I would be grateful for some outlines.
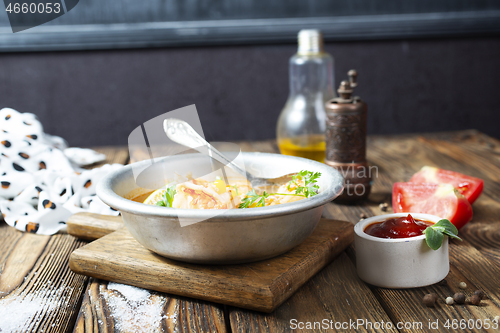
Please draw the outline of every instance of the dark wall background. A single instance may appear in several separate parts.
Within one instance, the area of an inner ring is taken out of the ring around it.
[[[0,53],[0,107],[11,107],[19,111],[36,113],[44,125],[46,132],[64,137],[72,146],[126,145],[129,133],[142,123],[165,112],[191,104],[196,104],[208,140],[249,140],[274,138],[276,121],[288,95],[288,58],[297,51],[294,44],[219,46],[93,51],[18,53]],[[475,37],[446,39],[366,41],[327,43],[326,48],[335,58],[335,85],[345,78],[348,70],[355,67],[359,73],[359,86],[355,92],[368,103],[369,134],[446,131],[475,128],[499,139],[500,106],[500,37]]]

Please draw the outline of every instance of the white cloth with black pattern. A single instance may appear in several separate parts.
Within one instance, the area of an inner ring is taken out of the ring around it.
[[[68,148],[64,139],[44,133],[43,127],[34,114],[26,113],[20,113],[12,109],[6,108],[0,110],[0,209],[6,223],[18,230],[47,235],[53,234],[66,229],[66,222],[69,216],[75,213],[84,211],[110,215],[120,214],[102,202],[95,194],[96,183],[107,173],[122,166],[118,164],[107,164],[101,167],[90,170],[81,169],[80,166],[102,161],[104,156],[90,149]]]

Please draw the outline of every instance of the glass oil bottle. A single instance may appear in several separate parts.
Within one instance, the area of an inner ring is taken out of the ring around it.
[[[277,140],[279,148],[282,154],[302,157],[324,162],[325,156],[325,134],[326,122],[325,103],[334,97],[333,86],[333,57],[324,51],[322,33],[317,30],[301,30],[298,35],[298,52],[289,59],[289,75],[290,93],[287,101],[278,119],[277,130]]]

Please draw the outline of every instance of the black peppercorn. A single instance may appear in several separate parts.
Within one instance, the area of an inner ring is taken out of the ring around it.
[[[476,290],[474,293],[474,295],[478,295],[480,298],[481,299],[485,299],[486,297],[486,296],[482,290]]]
[[[481,301],[481,296],[477,294],[473,294],[475,295],[472,295],[470,299],[470,303],[474,305],[479,305]]]
[[[435,304],[438,298],[438,295],[434,293],[430,293],[430,294],[425,295],[423,299],[423,303],[428,307],[434,307]]]
[[[456,293],[453,295],[453,299],[455,303],[460,304],[464,304],[465,302],[465,295],[462,293]]]

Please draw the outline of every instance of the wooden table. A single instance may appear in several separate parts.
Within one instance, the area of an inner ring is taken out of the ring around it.
[[[285,332],[304,327],[304,331],[373,331],[370,326],[384,325],[386,331],[417,332],[437,331],[441,332],[456,331],[443,325],[448,321],[460,325],[461,319],[474,321],[473,328],[465,331],[500,331],[500,329],[478,329],[479,324],[485,326],[500,314],[500,141],[473,130],[420,135],[390,136],[372,136],[368,138],[368,161],[378,169],[369,200],[356,205],[327,204],[324,216],[358,223],[362,214],[369,216],[382,214],[379,204],[384,202],[391,203],[392,184],[396,181],[406,181],[425,164],[462,172],[485,180],[484,192],[474,204],[474,219],[460,233],[464,241],[450,243],[451,271],[442,283],[423,288],[396,290],[378,288],[367,285],[358,278],[355,269],[355,250],[351,247],[307,283],[293,296],[272,314],[265,314],[202,301],[153,292],[149,293],[148,304],[153,307],[134,308],[135,300],[126,298],[129,293],[108,289],[108,282],[77,275],[68,269],[68,258],[71,252],[86,243],[68,235],[41,236],[19,232],[0,221],[0,325],[20,313],[28,320],[22,332],[171,332]],[[469,296],[477,289],[483,290],[489,298],[482,301],[480,306],[466,305],[447,306],[443,299],[459,291],[458,283],[464,281],[467,285],[464,293]],[[127,148],[97,148],[108,156],[107,162],[128,163]],[[243,142],[240,147],[246,151],[278,152],[275,142]],[[423,307],[422,296],[432,291],[439,295],[439,304],[434,308]]]

